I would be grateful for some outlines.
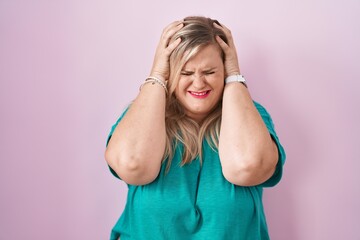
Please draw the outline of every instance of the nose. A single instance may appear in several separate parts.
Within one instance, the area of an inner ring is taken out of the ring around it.
[[[193,76],[193,80],[192,84],[195,88],[200,90],[206,86],[206,80],[204,76],[205,75],[199,74],[201,75],[194,74]]]

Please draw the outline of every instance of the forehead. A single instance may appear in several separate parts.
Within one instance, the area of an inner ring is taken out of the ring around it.
[[[211,44],[202,48],[184,64],[184,69],[193,68],[199,68],[214,67],[218,67],[218,66],[223,64],[222,59],[220,47],[216,45],[212,44]]]

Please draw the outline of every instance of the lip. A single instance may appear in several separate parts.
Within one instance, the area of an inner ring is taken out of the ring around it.
[[[200,99],[207,98],[205,97],[209,96],[210,92],[210,90],[206,90],[208,91],[202,91],[198,92],[194,91],[188,91],[188,92],[192,97]]]

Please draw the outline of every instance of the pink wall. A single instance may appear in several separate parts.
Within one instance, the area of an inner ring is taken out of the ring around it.
[[[199,14],[216,18],[232,29],[238,49],[241,67],[248,80],[253,97],[265,105],[273,117],[277,130],[288,156],[283,180],[277,187],[266,191],[264,200],[272,239],[287,240],[318,240],[359,239],[360,189],[359,135],[360,109],[359,85],[360,75],[360,2],[356,0],[300,1],[277,0],[273,1],[198,1],[184,0],[180,2],[160,1],[81,1],[39,1],[1,0],[0,5],[0,137],[1,143],[0,160],[0,239],[106,239],[124,205],[126,185],[112,177],[107,168],[103,156],[105,140],[110,127],[124,107],[138,93],[138,87],[149,72],[158,38],[164,26],[171,21],[193,14]]]

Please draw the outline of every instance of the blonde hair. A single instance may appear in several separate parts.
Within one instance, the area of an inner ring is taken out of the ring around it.
[[[166,104],[165,125],[166,123],[166,146],[163,160],[168,159],[166,169],[169,170],[171,162],[175,154],[175,150],[179,143],[183,143],[183,153],[181,166],[190,162],[198,156],[202,164],[202,144],[204,137],[214,151],[218,149],[218,140],[220,129],[222,105],[221,99],[216,107],[212,111],[200,124],[186,116],[183,108],[175,97],[175,90],[179,81],[181,71],[185,64],[202,49],[210,44],[215,44],[221,51],[222,58],[224,62],[224,54],[217,42],[215,38],[216,35],[220,36],[227,44],[228,41],[224,32],[218,28],[214,27],[213,23],[218,21],[209,18],[194,16],[196,17],[188,17],[183,20],[184,27],[175,34],[170,42],[175,40],[180,37],[181,42],[172,53],[170,57],[170,75],[168,83],[168,94]]]

